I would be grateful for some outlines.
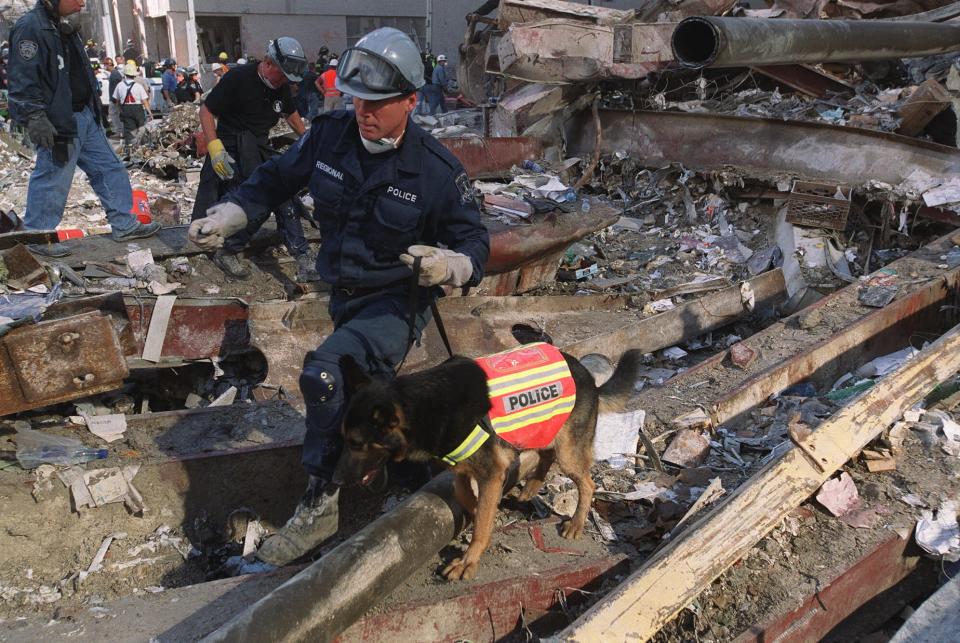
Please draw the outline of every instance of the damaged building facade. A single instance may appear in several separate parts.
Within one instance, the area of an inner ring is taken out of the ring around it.
[[[579,497],[572,481],[554,470],[530,503],[507,494],[477,578],[447,583],[439,573],[467,544],[472,526],[444,466],[419,490],[382,477],[368,487],[344,489],[341,534],[297,565],[267,570],[252,555],[289,515],[306,480],[299,463],[304,427],[298,380],[303,357],[331,332],[328,285],[300,274],[268,223],[249,245],[250,281],[230,281],[186,235],[204,147],[194,105],[182,105],[141,132],[131,169],[138,212],[165,225],[158,236],[120,247],[101,234],[106,218],[78,181],[59,231],[22,231],[14,214],[0,215],[0,486],[5,523],[0,544],[0,640],[29,641],[54,635],[140,640],[498,641],[509,637],[566,641],[950,641],[958,612],[960,424],[960,2],[783,0],[758,9],[723,0],[572,3],[559,0],[502,0],[478,6],[434,3],[433,52],[458,52],[459,93],[478,107],[413,118],[463,163],[491,238],[485,279],[475,289],[442,298],[437,306],[455,353],[478,358],[532,342],[549,342],[579,360],[603,383],[628,348],[643,353],[629,404],[598,419],[592,475],[596,490],[583,539],[566,540],[559,531]],[[196,1],[197,26],[252,51],[275,30],[342,50],[360,31],[388,23],[427,37],[423,2],[393,3],[389,16],[345,3],[230,4]],[[0,212],[22,211],[32,152],[6,133],[0,136]],[[143,4],[144,25],[179,58],[187,8],[174,1]],[[414,373],[447,360],[444,339],[432,323],[400,372]],[[60,239],[73,253],[57,261],[34,257],[25,246]],[[510,490],[537,468],[536,454],[527,451],[507,476]],[[271,132],[271,144],[282,150],[296,138],[282,125]],[[305,225],[310,244],[321,243],[317,229]]]

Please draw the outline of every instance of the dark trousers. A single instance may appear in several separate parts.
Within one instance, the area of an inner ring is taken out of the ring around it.
[[[238,186],[251,175],[259,165],[276,154],[266,139],[257,137],[249,132],[228,133],[222,132],[221,139],[227,152],[235,159],[234,178],[227,181],[220,179],[213,168],[209,156],[205,160],[202,168],[192,216],[193,220],[205,217],[207,209],[222,200],[230,190]],[[278,206],[274,211],[281,239],[292,255],[298,256],[307,252],[308,246],[301,219],[305,214],[302,203],[297,197]],[[235,253],[240,252],[270,216],[270,211],[260,213],[248,213],[249,222],[246,229],[226,239],[224,245],[224,251]]]
[[[423,93],[426,98],[428,106],[428,112],[431,116],[436,114],[438,110],[442,113],[446,112],[444,93],[442,88],[438,85],[434,84],[427,84],[422,88]]]
[[[133,140],[134,132],[145,125],[146,120],[146,116],[143,105],[137,104],[125,104],[120,106],[120,118],[123,129],[123,140],[126,147],[130,146]]]
[[[358,297],[337,289],[331,296],[329,308],[335,329],[316,350],[306,354],[300,380],[300,388],[306,404],[306,433],[301,461],[309,474],[330,480],[343,446],[340,425],[349,400],[345,394],[339,361],[342,356],[349,355],[374,377],[392,377],[407,353],[409,294],[405,285]],[[421,288],[415,323],[415,335],[418,340],[432,316],[429,305],[433,295],[430,289]]]

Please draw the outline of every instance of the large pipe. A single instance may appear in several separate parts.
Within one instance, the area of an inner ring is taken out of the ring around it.
[[[689,17],[680,22],[673,33],[671,44],[675,57],[683,66],[692,68],[836,62],[855,62],[917,57],[960,51],[960,24],[942,24],[876,20],[790,20],[712,17]]]
[[[387,596],[408,577],[428,562],[460,532],[464,523],[463,511],[454,498],[452,473],[444,473],[434,479],[401,505],[378,519],[204,638],[204,642],[253,643],[263,641],[331,641]],[[505,488],[510,488],[532,471],[538,460],[535,452],[524,452],[508,474]]]

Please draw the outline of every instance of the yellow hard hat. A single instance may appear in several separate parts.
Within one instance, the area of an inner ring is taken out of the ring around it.
[[[124,74],[128,76],[136,76],[138,73],[138,68],[135,62],[131,60],[126,62],[124,66]]]
[[[219,60],[222,61],[227,61],[228,59],[228,54],[225,52],[221,52],[219,55]]]

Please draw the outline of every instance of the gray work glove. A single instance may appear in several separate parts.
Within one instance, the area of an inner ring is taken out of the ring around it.
[[[242,208],[236,204],[228,201],[216,204],[207,210],[205,218],[194,220],[189,227],[188,236],[191,241],[204,250],[214,250],[223,246],[225,239],[242,230],[247,226],[248,220],[246,215]]]
[[[31,140],[36,146],[51,149],[53,148],[57,131],[44,112],[35,112],[30,118],[27,124],[27,128],[28,134]]]
[[[408,248],[407,253],[399,255],[400,261],[413,268],[415,257],[422,257],[421,268],[418,285],[424,287],[447,285],[455,287],[463,286],[471,277],[473,273],[473,265],[469,257],[452,250],[423,245],[413,245]]]

